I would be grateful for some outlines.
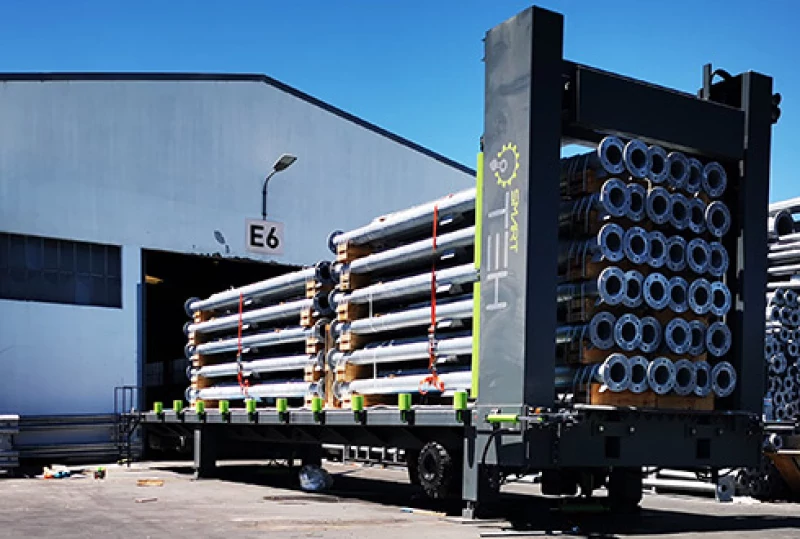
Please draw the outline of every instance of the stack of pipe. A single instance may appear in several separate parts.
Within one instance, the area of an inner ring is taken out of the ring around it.
[[[768,382],[764,405],[764,416],[767,421],[795,421],[800,413],[800,222],[800,198],[770,205],[768,224],[768,273],[765,354]]]
[[[732,224],[729,208],[720,200],[727,187],[726,171],[718,162],[704,162],[633,139],[625,143],[617,137],[606,137],[594,152],[562,160],[559,277],[559,327],[556,339],[562,361],[568,365],[582,365],[596,374],[582,379],[592,383],[601,379],[597,394],[587,400],[600,402],[600,393],[628,391],[653,397],[665,395],[727,397],[736,386],[736,372],[725,358],[731,346],[731,333],[724,320],[731,306],[731,293],[725,282],[729,261],[726,236]],[[585,396],[591,393],[588,383],[580,385]]]
[[[224,401],[242,402],[246,400],[273,402],[278,398],[309,400],[313,396],[324,397],[324,384],[320,383],[324,356],[324,325],[332,311],[326,300],[332,283],[331,263],[323,260],[315,266],[214,294],[205,299],[192,298],[186,301],[185,309],[191,320],[183,326],[188,342],[185,349],[186,355],[192,362],[187,372],[191,385],[186,392],[187,401]]]
[[[334,407],[349,406],[353,395],[362,395],[368,404],[395,399],[391,395],[405,393],[444,396],[468,389],[471,383],[473,284],[479,277],[474,263],[475,191],[474,187],[444,198],[380,217],[364,226],[348,231],[334,231],[329,238],[329,247],[338,257],[331,271],[337,283],[327,302],[336,309],[336,320],[330,328],[332,346],[327,353],[327,377],[331,382],[328,404]]]

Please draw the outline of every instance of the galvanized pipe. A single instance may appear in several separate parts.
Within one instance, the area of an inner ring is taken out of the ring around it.
[[[768,236],[769,239],[774,240],[781,238],[783,236],[787,236],[796,232],[795,227],[795,223],[792,214],[789,210],[781,210],[769,216],[767,224]]]
[[[793,213],[800,212],[800,196],[795,198],[789,199],[769,204],[768,209],[770,214],[772,214],[783,210],[787,210]]]
[[[320,338],[320,328],[316,326],[311,328],[299,327],[294,327],[246,336],[241,339],[241,345],[243,349],[253,349],[302,342],[312,337]],[[209,355],[235,351],[239,349],[239,340],[235,337],[204,343],[194,346],[186,346],[187,358],[191,358],[194,353],[201,355]]]
[[[241,287],[214,294],[204,300],[193,298],[186,303],[187,314],[191,317],[194,312],[220,309],[238,306],[240,295],[248,302],[258,299],[286,298],[298,294],[304,293],[307,281],[314,279],[330,282],[330,263],[326,261],[321,261],[316,266],[261,281]]]
[[[576,200],[562,203],[560,209],[560,220],[568,222],[581,221],[586,221],[590,211],[598,211],[601,218],[606,216],[623,217],[629,211],[630,205],[629,189],[626,183],[617,178],[610,178],[603,183],[599,193],[594,193],[580,198]]]
[[[283,372],[301,369],[314,364],[321,364],[322,360],[321,355],[300,355],[265,358],[241,362],[241,369],[247,375],[253,373]],[[239,366],[237,362],[229,362],[220,364],[204,366],[194,369],[190,366],[187,370],[188,377],[216,378],[237,375]]]
[[[682,189],[688,180],[690,172],[690,167],[688,158],[680,152],[674,151],[668,154],[667,161],[668,176],[666,182],[668,186],[677,189]]]
[[[726,205],[720,201],[714,201],[707,206],[705,215],[706,219],[706,225],[709,232],[717,238],[723,237],[729,230],[731,226],[731,216],[730,211]]]
[[[556,329],[556,344],[567,344],[588,339],[591,344],[596,348],[603,350],[609,349],[613,347],[615,342],[615,329],[617,321],[616,317],[608,312],[601,312],[594,315],[588,324],[569,326],[561,326]]]
[[[653,223],[661,225],[665,224],[669,221],[671,214],[671,199],[669,191],[663,187],[657,186],[648,191],[645,207],[647,216]]]
[[[627,184],[629,203],[625,216],[633,222],[640,222],[646,216],[645,204],[646,206],[647,192],[642,184],[634,183]]]
[[[600,143],[595,151],[562,159],[560,166],[562,187],[570,180],[584,178],[590,170],[597,177],[605,177],[619,175],[625,171],[625,163],[623,159],[624,149],[624,144],[618,137],[607,136]]]
[[[709,162],[704,168],[703,184],[703,189],[711,198],[718,198],[723,194],[727,186],[727,174],[724,168],[717,162]]]
[[[474,242],[475,226],[471,226],[437,236],[437,249],[433,250],[433,238],[428,238],[366,256],[355,260],[347,264],[334,264],[333,269],[334,278],[338,281],[343,273],[364,274],[391,268],[398,268],[415,263],[421,262],[455,249],[472,246]]]
[[[651,163],[650,169],[648,177],[654,184],[661,184],[665,182],[669,174],[669,171],[667,167],[667,153],[662,147],[653,145],[649,147],[648,151]]]
[[[337,231],[330,234],[328,241],[329,247],[334,254],[338,245],[348,243],[359,245],[404,234],[418,230],[431,229],[434,211],[437,207],[440,219],[447,219],[454,215],[463,214],[474,210],[476,189],[470,188],[432,202],[421,204],[405,210],[392,213],[375,219],[369,224],[345,232]]]
[[[800,259],[800,249],[789,249],[775,252],[770,252],[767,256],[769,261],[782,261],[787,260],[794,261]]]
[[[705,213],[706,209],[706,204],[701,198],[692,198],[689,202],[689,214],[688,227],[694,234],[702,234],[706,229]]]
[[[691,212],[690,203],[686,196],[680,193],[673,193],[671,196],[671,209],[669,217],[670,224],[677,230],[684,230],[690,226]]]
[[[586,298],[598,296],[601,302],[614,306],[624,302],[627,297],[629,276],[617,267],[612,266],[604,269],[598,276],[596,280],[579,283],[571,283],[558,286],[556,292],[558,302],[563,302],[578,298]]]
[[[311,307],[314,303],[314,299],[301,299],[276,305],[243,312],[241,318],[241,323],[246,326],[268,322],[273,322],[290,318],[299,318],[301,310]],[[237,313],[202,322],[187,324],[186,329],[187,335],[191,333],[206,334],[221,331],[238,327],[240,321],[239,314]],[[320,314],[329,314],[333,311],[329,309]],[[327,298],[324,298],[325,304],[327,304]]]
[[[332,391],[340,400],[346,396],[352,394],[372,395],[379,394],[419,393],[421,389],[431,393],[439,393],[439,388],[423,383],[427,375],[426,373],[411,375],[395,375],[388,377],[361,379],[348,382],[336,382]],[[472,382],[472,371],[462,371],[441,373],[437,376],[444,385],[444,396],[456,391],[470,389]]]
[[[626,143],[623,154],[623,159],[625,167],[632,177],[638,179],[644,178],[650,173],[651,165],[651,154],[647,145],[640,140],[634,139]]]
[[[247,398],[302,398],[312,395],[321,397],[324,393],[324,389],[321,384],[310,382],[284,382],[280,383],[268,383],[252,385],[247,388],[247,396],[239,385],[218,386],[196,390],[187,387],[186,394],[187,400],[191,402],[197,400],[243,400]]]
[[[686,183],[684,186],[684,191],[691,195],[697,195],[702,189],[702,185],[704,173],[704,168],[701,162],[695,158],[691,158],[688,160],[689,166],[689,172]]]
[[[344,293],[334,290],[329,297],[329,302],[334,308],[339,305],[350,303],[361,304],[408,297],[430,292],[432,272],[421,274],[372,285],[348,293]],[[475,282],[478,278],[478,273],[474,265],[472,263],[441,270],[436,270],[435,275],[437,289],[441,290],[447,287]]]
[[[611,262],[620,262],[625,256],[624,244],[625,230],[619,225],[615,223],[609,223],[602,226],[596,237],[585,240],[563,242],[560,246],[558,265],[563,265],[570,261],[583,261],[588,257],[607,260]]]
[[[426,306],[407,310],[392,312],[370,317],[356,319],[350,322],[337,322],[332,325],[331,331],[337,336],[347,332],[360,335],[365,335],[413,327],[430,325],[431,319],[431,306]],[[469,298],[450,302],[437,303],[436,312],[436,319],[437,325],[449,320],[464,320],[472,317],[474,303],[471,296],[466,296]]]
[[[330,350],[327,360],[329,365],[335,365],[343,363],[354,365],[369,365],[381,363],[392,363],[429,358],[429,340],[425,338],[416,340],[400,341],[390,341],[367,344],[364,348],[350,352],[342,352],[338,350]],[[472,336],[444,338],[438,340],[436,344],[436,353],[440,360],[465,355],[470,355],[472,351]]]

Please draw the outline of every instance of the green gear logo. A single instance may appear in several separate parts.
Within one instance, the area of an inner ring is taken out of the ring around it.
[[[502,149],[497,153],[496,158],[491,161],[490,168],[493,172],[499,186],[504,188],[508,188],[516,177],[520,166],[519,160],[520,156],[517,146],[513,143],[503,144]]]

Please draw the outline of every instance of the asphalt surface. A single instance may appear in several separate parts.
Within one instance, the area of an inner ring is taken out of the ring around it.
[[[555,501],[535,495],[535,485],[517,484],[505,488],[502,504],[503,518],[466,522],[460,520],[458,506],[443,506],[420,497],[416,489],[407,483],[405,471],[328,463],[324,465],[334,479],[333,487],[325,494],[308,494],[298,489],[296,469],[237,464],[220,467],[219,478],[193,481],[189,463],[138,463],[129,468],[109,466],[107,479],[95,480],[90,477],[52,480],[35,479],[0,479],[0,537],[87,537],[122,538],[157,537],[180,538],[222,537],[283,539],[300,537],[405,539],[423,537],[470,539],[482,537],[531,537],[552,535],[604,537],[767,537],[771,539],[800,537],[800,504],[763,504],[744,498],[724,505],[707,498],[646,494],[640,514],[625,517],[589,511],[595,507],[570,503],[557,510]],[[163,479],[163,486],[136,486],[139,479]]]

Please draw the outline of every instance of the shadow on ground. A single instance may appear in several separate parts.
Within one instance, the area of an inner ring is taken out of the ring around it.
[[[777,515],[749,515],[735,514],[735,505],[709,505],[715,514],[698,514],[665,509],[644,509],[632,514],[611,514],[602,503],[602,498],[591,500],[560,500],[532,495],[504,493],[498,502],[486,507],[482,517],[489,519],[502,519],[502,523],[494,521],[490,528],[494,528],[500,537],[506,529],[540,535],[563,532],[575,535],[602,538],[610,538],[621,534],[627,536],[714,532],[767,532],[771,530],[800,530],[800,518]],[[219,467],[215,478],[219,480],[270,487],[287,490],[285,494],[272,494],[264,497],[265,502],[292,504],[333,503],[356,501],[444,513],[450,516],[460,516],[462,503],[428,499],[416,486],[409,483],[377,478],[357,477],[350,475],[363,469],[333,472],[334,486],[323,494],[306,493],[300,489],[297,477],[299,469],[282,466],[229,465]],[[159,467],[177,473],[191,475],[192,469],[188,467]],[[490,537],[494,534],[482,524],[482,536]]]

